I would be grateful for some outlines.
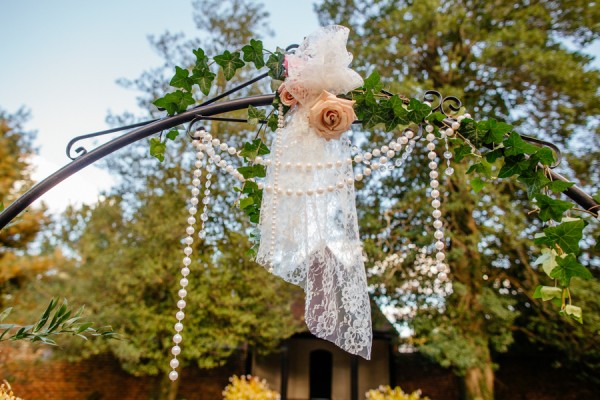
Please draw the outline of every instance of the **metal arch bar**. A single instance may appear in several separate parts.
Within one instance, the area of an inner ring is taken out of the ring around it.
[[[216,115],[227,112],[244,109],[250,106],[265,106],[271,104],[275,96],[274,94],[267,94],[236,99],[213,104],[203,105],[180,114],[150,122],[142,127],[122,135],[79,157],[40,182],[33,187],[4,210],[0,215],[0,229],[3,228],[27,207],[46,192],[70,176],[98,160],[128,145],[162,131],[193,120]],[[597,217],[600,212],[600,205],[592,197],[575,185],[562,192],[584,209]],[[551,170],[550,177],[554,180],[568,181],[565,177]]]
[[[4,228],[13,219],[46,192],[64,180],[87,166],[128,145],[162,131],[186,123],[199,116],[211,116],[227,112],[244,109],[251,105],[256,107],[270,105],[274,98],[274,93],[265,95],[253,96],[211,104],[192,109],[180,114],[160,119],[118,137],[83,155],[63,167],[34,186],[4,210],[0,215],[0,229]]]

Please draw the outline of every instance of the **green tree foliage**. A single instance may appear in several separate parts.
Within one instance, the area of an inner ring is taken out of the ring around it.
[[[163,163],[147,157],[148,143],[141,143],[131,146],[106,160],[106,167],[119,178],[119,184],[96,205],[68,212],[62,227],[64,242],[75,256],[71,267],[32,286],[32,292],[39,296],[50,291],[65,293],[73,302],[88,304],[87,311],[100,321],[111,324],[123,337],[122,341],[74,343],[67,348],[72,360],[109,351],[118,359],[125,370],[136,375],[167,375],[174,330],[177,295],[189,203],[194,153],[186,135],[175,129],[151,140],[151,145],[165,157]],[[240,194],[233,192],[230,177],[214,174],[206,239],[199,241],[195,234],[185,312],[181,364],[208,368],[222,365],[233,352],[253,345],[260,351],[269,351],[303,326],[291,316],[291,305],[303,295],[297,288],[273,276],[244,255],[250,247],[245,231],[249,227],[240,222],[242,212],[234,206]],[[237,81],[228,82],[221,69],[213,78],[204,71],[189,75],[174,66],[181,65],[194,69],[203,55],[192,51],[201,45],[208,51],[227,47],[233,51],[263,33],[266,12],[253,2],[238,0],[230,2],[209,0],[194,2],[196,22],[202,38],[190,39],[168,33],[150,39],[151,45],[164,59],[164,65],[144,72],[138,79],[123,79],[119,83],[139,92],[140,114],[109,115],[109,122],[122,124],[165,115],[151,102],[165,94],[172,76],[176,73],[175,84],[187,90],[193,87],[193,98],[203,98],[211,78],[211,94],[223,92]],[[222,141],[238,147],[256,134],[254,127],[206,122],[207,129]],[[177,384],[163,379],[158,398],[176,399]],[[245,94],[265,89],[247,88]],[[181,141],[165,143],[179,135]]]
[[[10,295],[13,290],[21,286],[30,278],[52,267],[60,258],[60,252],[47,255],[32,255],[28,247],[48,221],[43,207],[29,209],[14,222],[0,232],[0,308],[2,307],[6,296]],[[31,178],[31,158],[34,154],[34,149],[32,145],[34,134],[25,130],[24,125],[29,117],[29,113],[22,109],[13,114],[0,109],[0,210],[15,200],[34,184]]]
[[[478,118],[492,117],[512,123],[519,132],[562,143],[570,152],[573,168],[592,195],[598,191],[598,161],[600,153],[598,127],[600,74],[590,66],[591,57],[566,47],[565,40],[578,49],[599,37],[600,9],[597,4],[575,0],[550,2],[443,1],[359,0],[323,0],[315,8],[322,24],[338,23],[352,27],[349,50],[354,54],[354,65],[363,71],[378,70],[390,91],[416,97],[428,88],[459,97],[468,111]],[[402,306],[413,304],[420,306],[419,312],[405,315],[415,332],[414,341],[422,351],[464,376],[465,398],[493,399],[493,373],[492,352],[506,351],[516,330],[540,346],[550,346],[553,352],[560,351],[560,359],[585,360],[589,367],[597,364],[598,352],[588,350],[583,357],[578,349],[598,348],[595,316],[590,318],[590,326],[580,326],[556,318],[550,308],[532,297],[537,284],[552,285],[533,265],[531,234],[537,219],[528,214],[527,193],[515,183],[490,181],[481,193],[483,181],[469,180],[463,167],[446,180],[443,206],[449,238],[447,282],[431,271],[415,274],[416,249],[431,244],[430,218],[425,193],[428,178],[423,155],[415,154],[412,163],[401,172],[368,184],[369,195],[359,195],[362,233],[366,239],[365,247],[374,261],[394,253],[406,255],[403,260],[383,269],[377,264],[371,279],[383,301]],[[598,283],[576,281],[584,289],[577,301],[596,311],[599,303],[590,293]],[[597,268],[597,253],[590,241],[582,246],[589,249],[581,257]],[[380,135],[370,135],[370,142],[389,139]],[[586,229],[598,231],[597,222]],[[469,187],[480,193],[468,192]]]

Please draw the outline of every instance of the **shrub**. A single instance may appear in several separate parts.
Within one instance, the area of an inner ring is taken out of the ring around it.
[[[9,383],[5,380],[4,380],[2,384],[0,386],[0,400],[24,400],[18,397],[17,397],[13,394],[12,389]]]
[[[249,375],[239,377],[235,375],[229,379],[231,383],[223,391],[224,400],[280,400],[280,395],[276,391],[270,390],[265,380]]]
[[[379,388],[370,390],[366,394],[366,400],[429,400],[429,397],[421,397],[421,391],[419,390],[409,394],[404,392],[400,387],[396,387],[393,389],[389,386],[380,386]]]

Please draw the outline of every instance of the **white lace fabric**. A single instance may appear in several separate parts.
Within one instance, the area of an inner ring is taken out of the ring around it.
[[[346,140],[325,140],[317,135],[308,120],[309,106],[324,89],[335,94],[346,93],[362,85],[362,78],[348,66],[353,57],[345,49],[349,29],[339,26],[323,27],[307,37],[294,55],[288,56],[288,77],[285,82],[291,94],[301,93],[300,104],[288,113],[286,126],[278,131],[279,136],[272,149],[272,162],[265,179],[265,187],[274,188],[263,192],[260,223],[261,241],[257,255],[257,262],[287,281],[303,287],[306,295],[305,318],[309,330],[316,336],[330,341],[346,351],[370,359],[372,336],[370,305],[355,206],[355,193],[353,184],[339,185],[339,182],[353,182],[354,175],[351,163],[346,162],[350,157],[350,143]]]

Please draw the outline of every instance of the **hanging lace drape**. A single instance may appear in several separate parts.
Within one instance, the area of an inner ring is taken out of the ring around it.
[[[348,29],[340,26],[323,27],[306,38],[295,54],[287,56],[287,77],[284,85],[299,103],[288,112],[285,127],[278,129],[265,182],[260,221],[261,241],[256,260],[276,275],[303,288],[306,294],[305,319],[309,330],[316,336],[330,341],[346,351],[370,359],[372,336],[370,307],[355,205],[354,176],[350,154],[350,143],[347,139],[327,140],[318,136],[309,122],[309,110],[323,90],[337,95],[346,93],[362,85],[362,78],[348,67],[353,57],[346,49]]]

